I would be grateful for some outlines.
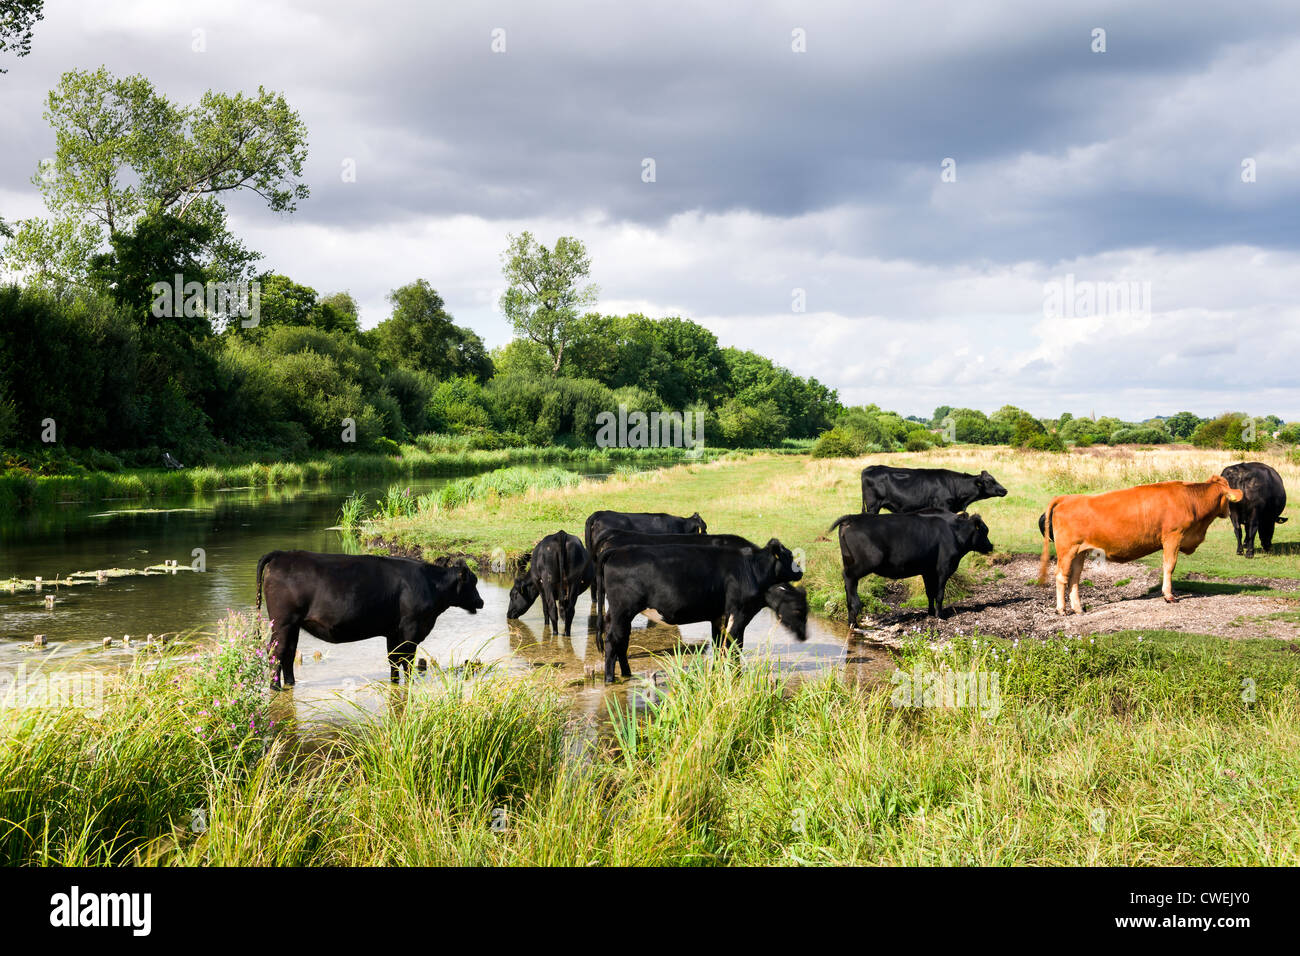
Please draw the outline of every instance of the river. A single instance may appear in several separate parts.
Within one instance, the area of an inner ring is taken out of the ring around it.
[[[176,498],[67,504],[30,514],[0,519],[0,582],[10,577],[54,579],[76,571],[116,568],[138,569],[172,560],[189,567],[196,549],[203,549],[206,571],[108,579],[104,582],[13,593],[0,589],[0,679],[39,659],[64,658],[95,669],[129,665],[147,634],[211,632],[229,609],[251,609],[255,596],[255,565],[262,554],[274,549],[347,550],[347,542],[334,527],[342,501],[356,490],[373,500],[384,492],[385,480],[275,488],[234,488]],[[478,586],[486,606],[476,615],[449,609],[422,644],[420,655],[441,668],[483,664],[511,674],[546,668],[573,697],[576,710],[593,716],[607,704],[607,690],[584,677],[603,672],[603,662],[588,632],[588,596],[581,598],[571,638],[553,635],[543,627],[540,601],[517,623],[505,620],[510,580],[485,571]],[[372,710],[381,699],[388,671],[382,637],[347,645],[327,645],[303,631],[293,701],[300,715],[327,719],[349,711],[355,701]],[[772,657],[783,671],[806,675],[842,667],[850,677],[877,677],[893,668],[886,651],[849,641],[844,627],[810,616],[807,643],[798,643],[765,609],[747,630],[745,658]],[[639,617],[632,635],[630,659],[638,679],[652,678],[657,656],[684,646],[709,653],[709,625],[649,626]],[[441,486],[452,478],[405,481],[417,495]],[[45,634],[46,648],[36,652],[29,647],[35,634]],[[598,479],[601,470],[574,468]],[[121,639],[128,633],[136,642],[127,647]]]

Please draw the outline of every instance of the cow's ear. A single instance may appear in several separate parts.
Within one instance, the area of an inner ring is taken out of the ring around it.
[[[1227,496],[1229,500],[1235,503],[1241,502],[1244,497],[1244,492],[1238,489],[1228,489]]]

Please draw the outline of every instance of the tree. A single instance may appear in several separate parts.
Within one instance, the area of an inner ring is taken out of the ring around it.
[[[1199,416],[1187,411],[1182,411],[1168,418],[1165,423],[1168,432],[1175,441],[1187,440],[1203,421]]]
[[[419,279],[390,293],[389,300],[393,306],[393,315],[374,329],[369,336],[378,355],[393,366],[402,366],[431,373],[438,379],[464,375],[482,381],[492,375],[492,364],[480,337],[471,330],[457,326],[445,309],[444,301],[426,280]]]
[[[355,300],[348,291],[334,293],[319,300],[317,314],[314,318],[313,324],[325,331],[332,332],[340,332],[355,336],[359,331],[359,309]]]
[[[558,375],[563,367],[566,348],[573,336],[575,325],[583,308],[595,302],[598,292],[597,285],[582,282],[590,275],[590,258],[583,243],[573,237],[560,237],[552,250],[539,243],[530,232],[525,231],[517,236],[509,236],[507,249],[503,256],[503,273],[509,285],[500,299],[500,307],[512,324],[516,334],[543,346],[550,360],[552,375]]]
[[[109,251],[92,256],[88,263],[90,283],[129,307],[136,318],[147,328],[155,328],[164,322],[188,326],[192,335],[201,335],[210,329],[206,315],[193,315],[183,308],[172,308],[166,316],[154,315],[151,306],[155,299],[153,284],[163,281],[172,286],[178,274],[184,283],[193,282],[205,283],[208,275],[200,259],[204,248],[211,238],[211,228],[205,223],[184,220],[172,215],[164,213],[141,218],[132,232],[112,232]]]
[[[4,0],[0,5],[0,54],[12,49],[16,58],[29,55],[35,23],[43,19],[43,0]],[[0,74],[6,73],[7,69],[0,66]]]
[[[49,94],[45,116],[56,132],[54,160],[33,177],[51,216],[22,221],[7,251],[13,268],[26,269],[38,281],[58,285],[83,279],[88,258],[114,233],[131,233],[140,217],[165,213],[211,228],[204,263],[216,278],[243,276],[257,256],[245,249],[227,229],[224,196],[244,189],[257,194],[273,211],[292,212],[309,191],[300,181],[307,152],[304,123],[283,97],[259,87],[256,96],[206,92],[197,106],[176,105],[157,92],[144,76],[117,78],[102,67],[94,72],[69,71]]]

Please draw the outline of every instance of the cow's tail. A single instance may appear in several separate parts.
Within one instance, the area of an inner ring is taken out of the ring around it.
[[[1054,537],[1054,532],[1052,523],[1053,513],[1058,500],[1053,500],[1049,505],[1045,513],[1039,517],[1039,525],[1043,538],[1042,551],[1040,561],[1039,575],[1037,581],[1037,586],[1045,586],[1047,582],[1047,573],[1051,558],[1051,548]]]
[[[828,535],[833,531],[846,522],[858,516],[853,514],[846,514],[836,519],[828,528],[826,534]]]
[[[262,602],[263,581],[265,565],[283,552],[277,550],[265,554],[258,562],[256,573],[256,610],[260,613]]]
[[[569,583],[570,567],[568,547],[569,536],[561,530],[560,539],[560,590],[566,601],[569,591]]]

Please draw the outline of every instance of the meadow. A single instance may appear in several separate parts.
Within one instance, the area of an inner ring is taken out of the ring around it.
[[[581,535],[587,515],[596,510],[661,511],[687,515],[697,511],[707,520],[710,531],[740,534],[760,543],[775,536],[790,548],[803,548],[810,605],[819,610],[843,596],[838,543],[825,532],[836,516],[861,510],[860,472],[867,464],[888,463],[914,467],[940,467],[972,472],[988,469],[1008,490],[1007,497],[976,502],[970,509],[985,518],[998,553],[991,560],[969,556],[962,569],[987,568],[1011,554],[1040,554],[1042,541],[1036,521],[1055,494],[1094,492],[1165,480],[1204,480],[1234,461],[1233,454],[1180,448],[1083,450],[1062,454],[983,446],[958,446],[912,454],[872,455],[856,459],[818,459],[761,455],[679,465],[655,471],[616,475],[607,481],[532,488],[521,494],[491,495],[448,508],[436,502],[365,524],[362,532],[379,545],[428,554],[464,553],[483,561],[496,552],[514,561],[543,536],[562,528]],[[1300,531],[1300,501],[1293,495],[1286,513],[1291,523],[1279,526],[1274,553],[1247,560],[1237,555],[1229,521],[1217,521],[1196,554],[1180,558],[1176,578],[1182,581],[1190,572],[1228,580],[1244,576],[1275,579],[1300,579],[1300,549],[1291,537],[1291,528]],[[1253,456],[1277,466],[1289,488],[1300,489],[1300,466],[1286,457],[1264,454]],[[1158,556],[1140,562],[1158,567]],[[949,585],[960,593],[962,578]]]

